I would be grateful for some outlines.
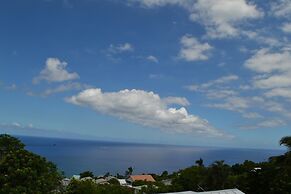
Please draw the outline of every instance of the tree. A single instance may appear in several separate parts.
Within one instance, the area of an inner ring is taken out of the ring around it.
[[[125,173],[125,177],[128,177],[132,175],[133,171],[133,167],[129,167],[127,171]]]
[[[7,153],[22,149],[24,149],[24,144],[18,139],[9,135],[5,134],[0,134],[0,161]]]
[[[226,163],[225,165],[223,160],[221,161],[215,161],[210,167],[208,173],[207,181],[206,184],[210,186],[210,189],[225,189],[225,186],[227,182],[227,179],[230,174],[230,168]]]
[[[283,145],[287,147],[290,152],[291,150],[291,136],[284,136],[286,137],[282,137],[280,141],[280,145]]]
[[[81,173],[80,174],[80,178],[89,177],[93,178],[94,176],[93,172],[89,171],[85,171]]]
[[[203,167],[204,166],[203,161],[203,159],[201,157],[200,159],[195,161],[195,162],[198,166]]]
[[[169,174],[168,171],[163,171],[161,175],[162,178],[166,178],[168,175]]]
[[[123,187],[119,185],[115,185],[111,184],[107,185],[99,185],[94,182],[90,180],[82,181],[72,180],[74,181],[71,181],[65,193],[66,194],[134,194],[133,189],[125,187]]]
[[[0,193],[25,193],[29,194],[52,193],[60,188],[60,181],[62,177],[53,163],[49,162],[44,158],[35,154],[24,149],[24,145],[18,139],[8,135],[0,135],[0,149],[2,153],[0,160]]]

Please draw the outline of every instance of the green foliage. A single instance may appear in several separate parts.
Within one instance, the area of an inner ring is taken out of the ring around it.
[[[99,185],[90,180],[82,181],[73,180],[69,185],[65,193],[66,194],[132,194],[134,193],[132,189],[115,185]]]
[[[210,190],[225,189],[227,184],[228,178],[231,172],[231,167],[226,164],[224,164],[224,161],[215,161],[210,167],[208,170],[206,181],[207,189]]]
[[[192,166],[192,167],[182,170],[177,177],[173,180],[173,184],[174,188],[178,188],[179,191],[183,191],[188,190],[198,191],[200,187],[204,187],[205,183],[205,179],[207,178],[207,169],[203,167],[196,166]]]
[[[24,145],[16,138],[6,135],[0,135],[0,149],[2,153],[0,161],[0,193],[9,193],[13,194],[24,193],[30,194],[47,193],[53,193],[60,188],[60,184],[61,176],[57,170],[56,166],[53,163],[46,161],[46,159],[30,152],[24,149]]]
[[[268,162],[255,163],[247,160],[242,164],[237,164],[230,166],[224,163],[224,161],[217,161],[208,167],[201,166],[201,159],[196,162],[197,166],[193,166],[167,176],[163,179],[172,178],[172,186],[161,185],[157,188],[152,185],[144,189],[145,193],[173,192],[189,190],[196,191],[207,190],[205,191],[215,190],[237,188],[248,194],[291,194],[291,153],[290,149],[291,145],[291,140],[290,136],[281,139],[280,144],[288,147],[289,148],[288,152],[280,156],[271,157]],[[162,175],[156,180],[163,180]]]
[[[117,179],[113,178],[111,178],[108,182],[113,185],[120,185],[119,181]]]
[[[132,175],[133,171],[133,167],[129,167],[128,170],[125,171],[125,177],[128,177]]]
[[[166,170],[160,175],[151,174],[158,182],[150,183],[152,182],[138,181],[134,182],[133,186],[147,185],[141,189],[140,193],[156,193],[175,192],[189,190],[195,191],[228,189],[233,188],[237,188],[248,194],[291,194],[291,137],[285,137],[280,140],[281,145],[287,146],[288,150],[284,155],[271,157],[268,162],[255,163],[247,160],[243,163],[230,166],[221,161],[215,161],[212,165],[205,167],[202,159],[195,161],[196,165],[170,174]],[[32,194],[53,193],[76,194],[130,194],[134,193],[133,189],[120,186],[118,180],[114,179],[108,180],[109,184],[105,185],[96,184],[93,180],[80,181],[72,180],[68,187],[63,190],[60,186],[61,175],[59,174],[55,165],[43,158],[24,149],[24,144],[16,138],[6,135],[0,135],[0,194],[16,194],[21,193]],[[88,170],[80,174],[81,177],[94,177],[93,173]],[[126,172],[126,176],[132,175],[134,169],[130,166]],[[172,185],[164,185],[162,181],[172,179]]]
[[[280,144],[281,145],[282,145],[286,146],[289,150],[290,152],[291,150],[291,136],[286,136],[282,138],[281,137]]]
[[[93,172],[89,171],[85,171],[81,173],[80,174],[80,178],[89,177],[93,178],[94,176]]]
[[[0,134],[0,161],[7,153],[12,152],[19,150],[24,149],[24,144],[18,139],[9,135],[5,134]]]
[[[152,184],[150,182],[141,180],[136,180],[138,181],[134,181],[132,184],[132,186],[137,186],[148,185]]]
[[[204,166],[203,159],[201,157],[200,159],[195,161],[195,162],[198,166],[203,167]]]

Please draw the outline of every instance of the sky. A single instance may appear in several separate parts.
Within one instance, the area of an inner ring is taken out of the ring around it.
[[[276,0],[272,1],[254,0],[65,0],[2,0],[0,9],[0,132],[18,135],[89,139],[112,141],[204,146],[260,148],[279,148],[278,142],[281,137],[291,134],[291,43],[291,0]]]

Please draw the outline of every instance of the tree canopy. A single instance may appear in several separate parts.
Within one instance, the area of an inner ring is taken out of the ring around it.
[[[14,194],[25,193],[29,194],[46,193],[53,193],[58,190],[60,185],[61,175],[58,171],[56,166],[42,157],[24,149],[24,144],[18,139],[14,137],[7,135],[0,135],[0,148],[1,152],[0,165],[0,193],[9,193]]]

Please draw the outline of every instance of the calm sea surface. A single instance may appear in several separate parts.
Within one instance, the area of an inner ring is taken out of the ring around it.
[[[238,149],[218,148],[178,146],[153,145],[121,143],[94,141],[76,140],[49,138],[27,137],[19,137],[26,145],[27,149],[42,156],[55,163],[60,170],[64,171],[66,176],[70,176],[88,170],[93,171],[97,175],[105,174],[107,172],[114,174],[118,173],[123,174],[126,169],[130,166],[134,166],[134,173],[160,173],[165,170],[172,172],[193,165],[197,159],[202,158],[207,166],[208,165],[217,160],[223,160],[229,164],[240,163],[246,160],[251,160],[257,162],[266,160],[271,156],[283,154],[285,152],[281,150]]]

